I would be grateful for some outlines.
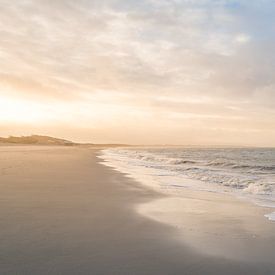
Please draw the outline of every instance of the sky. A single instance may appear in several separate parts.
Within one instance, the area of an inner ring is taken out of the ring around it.
[[[95,0],[12,0],[0,0],[0,136],[42,134],[65,138],[82,142],[109,143],[153,144],[275,146],[275,1],[271,0]]]

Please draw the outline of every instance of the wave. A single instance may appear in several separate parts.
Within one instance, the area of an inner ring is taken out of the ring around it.
[[[174,158],[164,157],[160,155],[156,154],[156,155],[149,153],[142,153],[137,151],[125,150],[117,150],[116,154],[118,155],[122,155],[137,159],[144,161],[153,162],[157,162],[165,164],[177,165],[184,164],[193,164],[197,163],[196,161],[192,160],[182,159],[178,158]]]
[[[221,161],[213,160],[215,161],[210,161],[210,162],[206,164],[206,166],[223,167],[227,167],[233,169],[242,169],[251,170],[268,171],[275,171],[275,166],[273,165],[267,166],[263,165],[247,164],[237,164],[233,162],[228,162],[227,160]]]
[[[105,155],[111,156],[115,159],[123,162],[132,167],[149,167],[154,170],[154,175],[165,175],[165,170],[168,174],[173,173],[174,177],[178,177],[178,182],[184,176],[201,182],[202,186],[206,183],[214,188],[226,188],[234,192],[239,190],[244,194],[271,195],[275,193],[275,167],[272,163],[273,159],[269,163],[265,163],[267,157],[261,152],[262,159],[257,159],[257,153],[240,151],[226,151],[222,150],[218,151],[208,150],[173,150],[169,149],[155,150],[112,149],[105,151]],[[167,182],[166,185],[171,187],[171,183]],[[275,160],[275,150],[274,152],[274,162]]]
[[[127,156],[131,158],[140,160],[146,162],[156,163],[160,165],[187,165],[192,166],[190,165],[195,165],[203,167],[229,168],[235,170],[244,170],[270,172],[268,171],[275,172],[275,165],[260,165],[253,163],[238,163],[231,160],[225,159],[216,159],[207,161],[203,159],[200,160],[196,159],[197,160],[181,157],[183,158],[177,158],[169,156],[161,155],[160,153],[156,154],[149,152],[140,152],[136,150],[116,150],[118,151],[114,154]]]
[[[179,196],[184,195],[183,190],[187,188],[218,193],[225,193],[224,192],[243,197],[262,207],[275,207],[275,150],[271,151],[241,150],[202,150],[198,149],[190,150],[183,149],[179,150],[173,150],[168,149],[156,150],[111,149],[103,150],[102,157],[105,165],[110,166],[130,176],[149,187],[166,194]],[[275,211],[264,216],[270,220],[275,221]]]
[[[174,159],[167,159],[165,162],[169,164],[179,165],[182,164],[195,164],[198,162],[190,160]]]

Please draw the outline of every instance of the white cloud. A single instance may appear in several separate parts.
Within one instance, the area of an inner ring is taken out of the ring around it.
[[[209,118],[223,117],[227,121],[235,116],[233,110],[239,109],[238,116],[249,117],[247,101],[250,109],[261,110],[262,121],[267,121],[267,115],[275,107],[274,92],[275,81],[273,74],[275,63],[272,52],[275,40],[275,36],[271,28],[263,30],[262,26],[274,21],[269,14],[275,7],[271,1],[264,1],[261,6],[255,1],[180,1],[144,1],[114,0],[99,1],[83,0],[79,1],[63,0],[53,2],[39,0],[19,1],[0,0],[1,7],[0,14],[0,95],[50,101],[67,101],[68,110],[74,100],[87,101],[88,106],[114,105],[112,116],[115,112],[122,117],[129,111],[129,107],[141,110],[149,123],[155,124],[154,120],[148,121],[147,113],[170,115],[178,117],[192,116],[209,122]],[[88,118],[95,119],[95,115],[91,116],[85,113]],[[123,110],[118,112],[117,106]],[[226,106],[231,106],[231,112]],[[81,115],[74,110],[77,116]]]
[[[235,40],[236,42],[241,44],[245,44],[251,40],[249,39],[251,39],[249,35],[243,33],[241,34],[236,35]]]

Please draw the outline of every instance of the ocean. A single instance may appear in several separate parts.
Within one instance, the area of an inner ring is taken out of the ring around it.
[[[120,148],[103,150],[101,156],[105,164],[127,174],[131,177],[156,190],[165,193],[180,196],[182,191],[186,188],[211,192],[224,193],[229,193],[243,199],[247,199],[261,206],[275,208],[275,148],[185,148],[181,147],[149,148],[140,147],[138,148]],[[265,214],[271,220],[275,220],[275,212]]]

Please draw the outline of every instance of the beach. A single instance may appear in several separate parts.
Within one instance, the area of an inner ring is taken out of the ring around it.
[[[262,214],[267,210],[229,196],[204,192],[186,191],[185,199],[161,194],[141,184],[128,176],[102,164],[102,159],[98,158],[99,148],[48,146],[0,146],[0,274],[146,274],[215,274],[275,274],[275,223],[269,221]]]

